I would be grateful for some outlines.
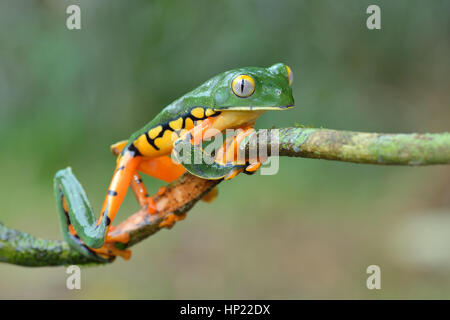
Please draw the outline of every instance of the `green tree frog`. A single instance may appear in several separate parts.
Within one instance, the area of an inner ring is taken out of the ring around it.
[[[129,250],[119,250],[114,243],[127,243],[129,239],[128,235],[117,237],[109,234],[113,227],[111,225],[129,187],[133,190],[140,205],[153,215],[156,210],[153,198],[149,196],[140,176],[143,173],[164,181],[170,182],[175,180],[187,170],[206,179],[230,179],[240,172],[252,173],[260,167],[260,162],[244,165],[233,165],[234,160],[223,146],[216,154],[216,163],[208,167],[191,165],[187,166],[174,162],[170,156],[172,150],[177,143],[188,141],[195,145],[200,141],[211,138],[211,132],[223,132],[227,129],[241,129],[230,144],[236,145],[252,131],[256,120],[264,112],[270,110],[285,110],[294,106],[292,91],[293,72],[286,64],[278,63],[267,68],[259,67],[249,67],[234,69],[217,75],[164,108],[156,117],[126,140],[115,144],[111,147],[117,154],[117,163],[98,220],[94,216],[93,211],[81,186],[71,174],[70,169],[61,170],[56,174],[54,185],[64,236],[73,249],[101,261],[113,259],[118,255],[126,259],[130,256]],[[163,222],[162,227],[170,227],[178,218],[174,217]],[[205,196],[206,201],[213,198],[217,190],[213,190]],[[230,141],[226,141],[229,151]]]

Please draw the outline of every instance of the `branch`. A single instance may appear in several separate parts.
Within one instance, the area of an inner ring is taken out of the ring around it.
[[[49,240],[45,240],[38,238],[26,233],[5,227],[1,222],[0,224],[0,262],[5,262],[25,266],[49,266],[92,263],[92,261],[70,248],[67,242],[63,241]]]
[[[312,158],[359,163],[387,165],[408,165],[412,166],[440,164],[450,164],[450,133],[428,134],[390,134],[368,133],[305,128],[282,128],[284,129],[261,130],[255,133],[254,137],[250,138],[245,146],[247,153],[253,146],[262,149],[267,148],[269,155],[275,155],[277,148],[280,156]],[[221,181],[217,180],[205,180],[186,173],[180,179],[169,185],[161,192],[155,196],[156,214],[150,215],[144,210],[138,211],[116,227],[111,233],[116,234],[127,233],[131,236],[129,243],[121,248],[127,248],[154,234],[162,228],[161,223],[172,214],[177,215],[181,218],[193,207],[198,200]],[[74,264],[95,264],[93,262],[71,249],[65,241],[42,240],[25,233],[7,228],[0,224],[0,261],[27,266],[48,266]],[[279,133],[279,139],[275,139],[277,130]]]
[[[256,132],[256,138],[252,137],[250,143],[246,146],[247,150],[257,144],[257,148],[267,148],[269,154],[278,147],[280,156],[312,158],[358,163],[385,165],[407,165],[412,166],[442,164],[450,164],[450,133],[422,134],[415,133],[407,134],[392,134],[368,133],[323,129],[301,128],[282,128]],[[279,130],[279,141],[273,140],[274,134]]]

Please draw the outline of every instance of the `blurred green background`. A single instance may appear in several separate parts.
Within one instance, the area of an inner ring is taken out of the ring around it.
[[[217,73],[241,66],[267,66],[282,61],[292,67],[295,77],[293,86],[296,108],[290,111],[265,113],[258,122],[257,127],[291,126],[297,123],[335,129],[384,132],[441,132],[450,130],[450,1],[262,1],[136,1],[105,0],[99,1],[11,0],[0,3],[0,220],[7,225],[47,239],[62,239],[52,189],[52,178],[57,170],[70,165],[85,188],[95,209],[100,207],[114,167],[109,145],[128,136],[154,117],[163,107]],[[113,265],[82,269],[82,290],[69,291],[64,287],[67,276],[63,267],[34,269],[0,264],[0,298],[100,298],[164,299],[169,298],[254,298],[258,299],[343,298],[450,298],[450,213],[450,166],[420,168],[371,166],[316,160],[282,158],[277,176],[242,176],[220,185],[219,198],[212,204],[200,203],[170,231],[164,230],[133,248],[131,261],[117,260]],[[69,31],[66,27],[66,7],[71,4],[81,5],[82,30]],[[371,4],[381,5],[382,30],[371,31],[366,28],[366,8]],[[366,267],[373,264],[381,266],[382,290],[366,289]],[[115,220],[121,221],[138,208],[130,193]],[[161,183],[147,179],[153,193]]]

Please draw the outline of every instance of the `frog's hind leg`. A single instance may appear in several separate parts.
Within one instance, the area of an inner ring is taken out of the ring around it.
[[[66,241],[70,243],[72,247],[74,247],[83,252],[84,255],[91,257],[101,262],[104,261],[110,261],[113,259],[113,255],[101,254],[88,247],[80,238],[75,230],[73,226],[69,215],[69,211],[66,199],[63,193],[60,190],[60,207],[62,227],[63,234]]]
[[[166,182],[170,183],[176,180],[185,172],[185,168],[180,164],[173,161],[171,157],[167,156],[162,156],[160,157],[144,159],[140,164],[137,170],[153,177]]]
[[[120,256],[127,260],[130,256],[131,250],[120,250],[115,247],[113,243],[105,243],[107,228],[105,219],[101,225],[96,224],[94,215],[87,198],[85,192],[73,174],[70,168],[61,170],[56,174],[54,187],[61,224],[63,236],[70,246],[85,255],[101,262],[110,261],[116,256]]]
[[[163,157],[149,158],[145,158],[140,164],[137,171],[139,171],[156,178],[170,183],[171,182],[179,178],[185,171],[183,167],[178,166],[167,156],[161,156]],[[146,208],[150,214],[157,212],[156,207],[153,197],[150,197],[146,188],[141,178],[140,174],[136,172],[130,185],[135,195],[137,200],[142,208]],[[158,192],[158,194],[162,192],[164,187],[162,187]]]
[[[180,176],[186,172],[186,170],[181,164],[174,162],[170,156],[163,156],[155,158],[151,158],[147,160],[143,160],[139,166],[137,170],[163,181],[170,183],[180,178]],[[209,202],[214,201],[218,194],[218,189],[215,187],[207,193],[202,199],[202,201]]]
[[[179,178],[185,171],[184,167],[175,163],[167,156],[153,158],[145,157],[142,158],[138,168],[134,173],[130,183],[130,186],[141,208],[147,209],[150,214],[155,213],[156,209],[153,197],[149,196],[147,189],[141,178],[139,171],[156,178],[170,183],[171,182]],[[124,147],[128,144],[128,140],[124,140],[111,145],[110,149],[113,154],[118,155],[123,151]]]
[[[151,158],[143,157],[141,162],[137,170],[160,180],[170,183],[176,180],[185,172],[185,168],[180,164],[175,163],[169,156],[161,156],[159,157]],[[118,155],[122,152],[123,148],[127,145],[128,141],[124,140],[113,144],[110,148],[113,154]],[[142,181],[138,173],[136,173],[132,182],[133,183],[141,184]]]
[[[105,219],[108,227],[111,225],[126,194],[133,177],[136,172],[137,168],[142,160],[142,156],[136,156],[133,152],[126,150],[123,154],[119,155],[115,171],[109,186],[101,211],[101,216],[96,224],[100,224]],[[112,237],[107,236],[107,242],[127,242],[127,239]]]

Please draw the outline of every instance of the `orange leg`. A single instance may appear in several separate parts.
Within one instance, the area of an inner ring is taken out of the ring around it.
[[[136,156],[130,152],[126,152],[118,156],[116,167],[103,204],[100,217],[97,222],[98,226],[105,218],[107,227],[105,241],[102,247],[97,249],[91,248],[90,249],[98,254],[98,255],[107,257],[112,256],[120,256],[127,260],[131,257],[131,250],[120,250],[115,247],[115,242],[127,243],[129,240],[129,234],[125,233],[113,236],[108,233],[112,230],[111,225],[125,196],[133,177],[135,176],[137,168],[142,160],[142,157]],[[69,231],[72,232],[69,227]]]
[[[109,219],[108,226],[112,223],[119,208],[125,196],[132,179],[142,159],[143,158],[134,156],[129,152],[125,152],[124,154],[119,156],[118,159],[115,171],[108,189],[101,212],[102,212],[101,216],[98,221],[98,225],[103,219]],[[114,240],[119,241],[119,239],[114,238]]]
[[[130,183],[130,186],[139,204],[142,208],[147,207],[149,213],[153,213],[157,211],[156,210],[154,202],[152,198],[150,198],[147,190],[141,178],[140,174],[137,171],[133,176],[133,177]]]
[[[176,163],[168,156],[163,156],[155,158],[144,158],[137,170],[153,177],[166,182],[170,183],[176,180],[185,172],[185,168],[180,164]]]
[[[139,173],[138,172],[139,168],[133,175],[132,180],[131,178],[130,186],[139,204],[143,208],[147,208],[148,212],[152,213],[156,212],[155,204],[154,203],[153,198],[149,197],[149,195],[144,183],[143,182]],[[119,155],[127,144],[129,140],[124,140],[114,144],[109,148],[113,154],[119,156]],[[139,166],[146,162],[145,158],[142,158]]]

